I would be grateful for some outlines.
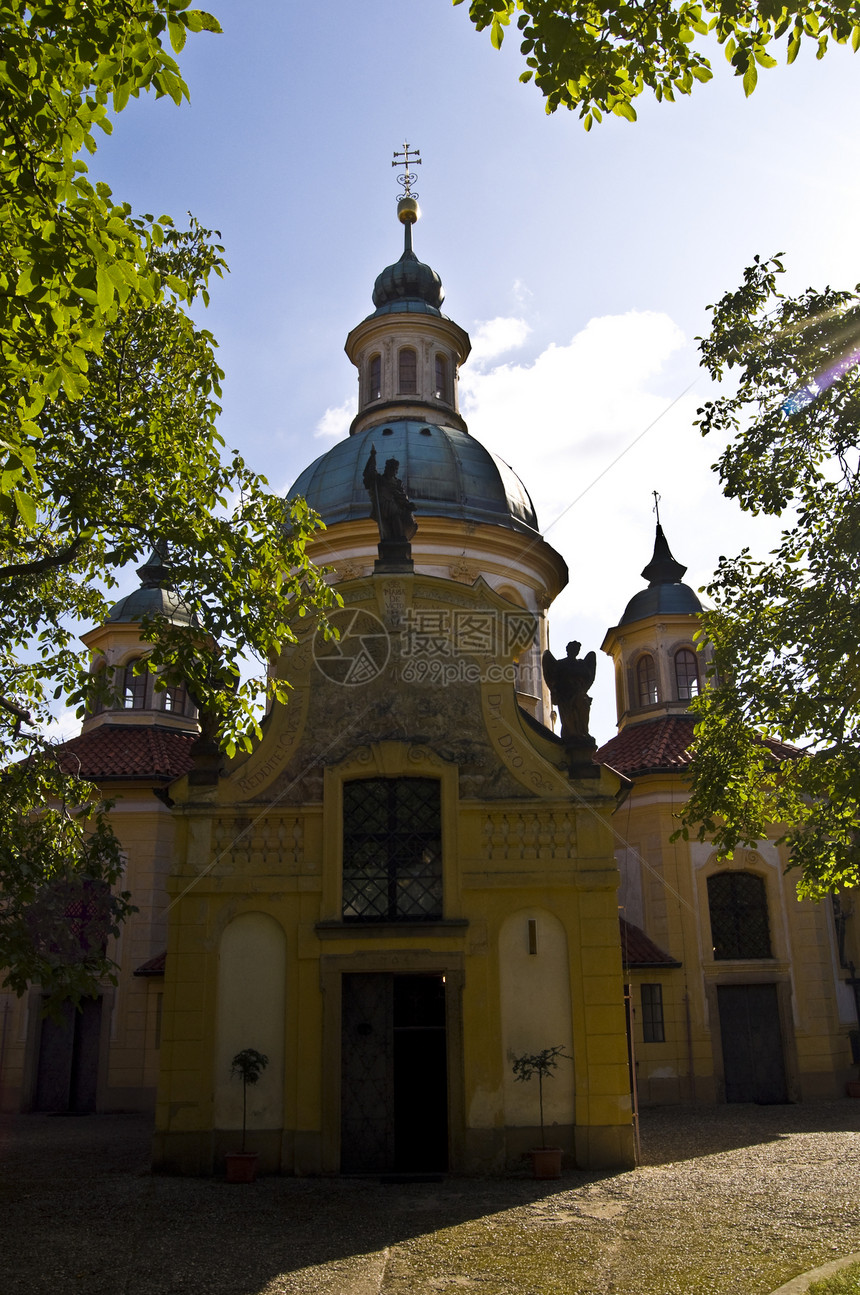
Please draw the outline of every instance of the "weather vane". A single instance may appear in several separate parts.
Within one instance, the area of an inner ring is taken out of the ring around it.
[[[421,164],[420,149],[410,150],[408,143],[404,142],[402,153],[395,151],[393,155],[392,167],[404,166],[404,173],[397,176],[397,181],[403,188],[402,198],[408,198],[417,199],[419,195],[412,190],[412,185],[417,182],[417,174],[409,168],[412,166]]]
[[[659,503],[662,496],[655,490],[651,492],[655,500],[654,511],[656,515],[658,525],[660,524],[659,511]]]

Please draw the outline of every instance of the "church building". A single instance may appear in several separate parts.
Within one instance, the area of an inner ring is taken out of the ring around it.
[[[143,651],[141,618],[156,611],[188,621],[157,553],[140,569],[141,585],[83,640],[117,681],[117,700],[89,716],[64,755],[111,797],[136,909],[113,948],[119,979],[62,1024],[41,1018],[38,986],[22,1001],[0,991],[0,1106],[6,1110],[155,1111],[154,1168],[184,1174],[217,1174],[242,1141],[244,1097],[248,1148],[259,1153],[261,1171],[297,1174],[495,1173],[517,1168],[544,1133],[572,1168],[628,1168],[635,1162],[634,1103],[797,1100],[843,1092],[857,1023],[850,906],[798,904],[783,849],[767,842],[724,864],[707,844],[672,842],[694,730],[687,706],[704,681],[709,653],[695,642],[701,606],[659,528],[646,579],[602,644],[615,663],[619,734],[598,750],[587,728],[595,656],[573,643],[559,662],[548,651],[547,612],[569,578],[564,558],[543,539],[528,491],[514,471],[470,434],[458,406],[458,375],[471,350],[467,333],[443,312],[441,279],[412,249],[417,204],[408,184],[398,205],[404,252],[376,278],[372,312],[349,332],[345,349],[358,374],[358,409],[347,436],[309,465],[292,485],[326,523],[311,547],[342,599],[330,637],[304,619],[275,669],[292,687],[288,704],[272,706],[256,750],[217,762],[201,750],[195,713],[182,689],[158,690],[132,667]],[[549,1079],[519,1083],[513,1063],[548,1050],[557,1052]],[[268,1059],[258,1083],[244,1091],[231,1062],[248,1048]]]

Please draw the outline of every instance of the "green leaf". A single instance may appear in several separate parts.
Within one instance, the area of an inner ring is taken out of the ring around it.
[[[38,515],[37,504],[31,495],[17,489],[12,492],[17,511],[26,526],[31,529],[35,527]]]
[[[743,87],[746,98],[750,96],[756,87],[758,76],[757,70],[754,62],[750,61],[743,76]]]
[[[175,52],[180,53],[186,44],[186,29],[185,24],[171,17],[168,20],[168,27],[171,45]]]

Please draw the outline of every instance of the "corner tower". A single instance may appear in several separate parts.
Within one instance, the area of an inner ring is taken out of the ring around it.
[[[697,638],[702,605],[695,591],[681,580],[688,569],[673,557],[661,525],[657,522],[653,555],[641,574],[650,583],[629,601],[617,626],[608,629],[601,649],[612,657],[615,667],[617,715],[619,732],[630,726],[671,717],[687,717],[689,703],[703,685],[712,650],[706,646],[699,651]]]

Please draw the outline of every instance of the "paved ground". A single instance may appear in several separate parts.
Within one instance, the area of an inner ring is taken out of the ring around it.
[[[572,1174],[552,1185],[527,1179],[450,1179],[441,1184],[382,1185],[374,1181],[265,1179],[249,1187],[151,1176],[147,1167],[149,1127],[140,1117],[0,1117],[0,1295],[413,1295],[726,1295],[764,1295],[807,1269],[860,1249],[860,1100],[773,1107],[731,1106],[683,1113],[668,1109],[643,1113],[643,1168],[614,1175]]]

